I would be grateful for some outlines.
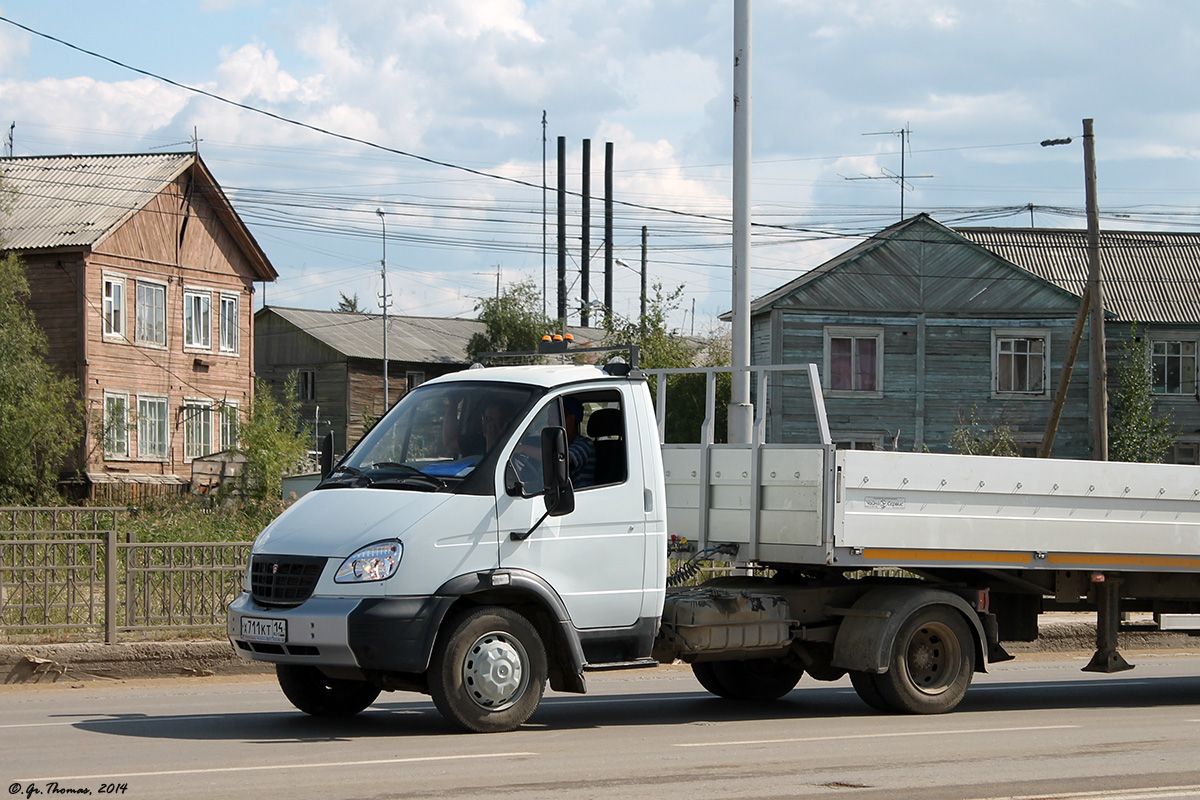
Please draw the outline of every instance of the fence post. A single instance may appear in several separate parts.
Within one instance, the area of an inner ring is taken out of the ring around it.
[[[127,535],[127,543],[125,564],[125,625],[132,628],[135,623],[135,589],[134,570],[130,567],[137,560],[136,548],[132,547],[136,540],[136,532],[130,531]]]
[[[117,591],[117,531],[111,529],[105,532],[106,547],[105,562],[105,644],[114,644],[116,637]]]

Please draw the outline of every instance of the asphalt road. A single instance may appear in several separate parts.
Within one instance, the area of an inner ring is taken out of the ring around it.
[[[31,797],[102,795],[143,798],[522,798],[849,798],[1054,798],[1151,800],[1200,796],[1200,654],[1150,653],[1131,655],[1138,669],[1112,677],[1080,673],[1083,655],[1028,656],[979,677],[958,712],[933,718],[877,715],[860,702],[845,679],[828,685],[806,678],[785,700],[767,704],[740,704],[713,698],[702,691],[686,667],[591,675],[589,696],[551,694],[526,727],[506,735],[453,734],[424,696],[386,693],[372,709],[346,721],[317,720],[293,711],[270,678],[155,679],[125,682],[0,687],[0,792]]]

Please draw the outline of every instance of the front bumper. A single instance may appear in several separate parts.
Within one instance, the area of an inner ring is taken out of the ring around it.
[[[323,667],[348,667],[366,671],[422,673],[427,669],[438,628],[455,598],[441,596],[378,598],[314,597],[294,608],[270,608],[259,605],[244,591],[229,607],[227,633],[238,654],[249,659],[276,663],[307,664]],[[287,620],[287,641],[280,643],[247,641],[242,634],[242,619]]]

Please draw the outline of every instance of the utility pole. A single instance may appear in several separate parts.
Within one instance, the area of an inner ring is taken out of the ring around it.
[[[604,214],[605,289],[604,294],[605,324],[609,324],[612,318],[613,296],[613,263],[614,259],[613,250],[613,164],[614,146],[612,142],[606,142],[605,153],[604,183],[605,187]]]
[[[558,180],[557,195],[557,288],[558,297],[557,317],[565,328],[567,317],[566,248],[566,138],[560,135],[557,139]]]
[[[542,315],[544,319],[547,312],[547,195],[546,151],[547,141],[546,135],[547,123],[547,113],[543,109],[542,126],[543,131],[542,142],[542,206],[542,296],[543,304]]]
[[[591,183],[590,174],[591,150],[591,139],[583,139],[582,146],[581,226],[581,317],[580,324],[585,327],[589,326],[590,276],[590,192]]]
[[[1095,460],[1108,461],[1108,425],[1107,371],[1102,270],[1100,259],[1100,240],[1093,124],[1093,119],[1083,119],[1083,134],[1087,228],[1088,290],[1091,302],[1089,323],[1090,343],[1090,366],[1092,394],[1091,411],[1093,419],[1093,456]]]
[[[733,181],[732,194],[733,216],[733,241],[732,258],[733,274],[732,297],[733,314],[731,360],[732,365],[731,400],[728,411],[727,435],[729,444],[749,444],[752,438],[753,409],[750,403],[750,322],[749,315],[751,283],[750,278],[750,183],[751,161],[751,0],[734,0],[734,80]]]
[[[641,327],[644,332],[646,326],[647,302],[647,288],[648,254],[647,250],[648,238],[648,230],[647,226],[642,226],[641,233],[641,270],[640,277],[641,281],[640,294],[640,315]]]
[[[386,224],[384,211],[380,207],[376,212],[380,218],[382,229],[382,256],[381,260],[382,272],[382,293],[381,298],[383,329],[383,374],[384,414],[390,408],[389,395],[389,365],[388,342],[388,308],[390,301],[387,286],[386,257]]]

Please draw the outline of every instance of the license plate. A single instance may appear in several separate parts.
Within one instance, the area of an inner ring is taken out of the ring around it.
[[[241,623],[241,632],[242,638],[248,641],[271,643],[287,643],[287,621],[283,619],[267,619],[243,617]]]

